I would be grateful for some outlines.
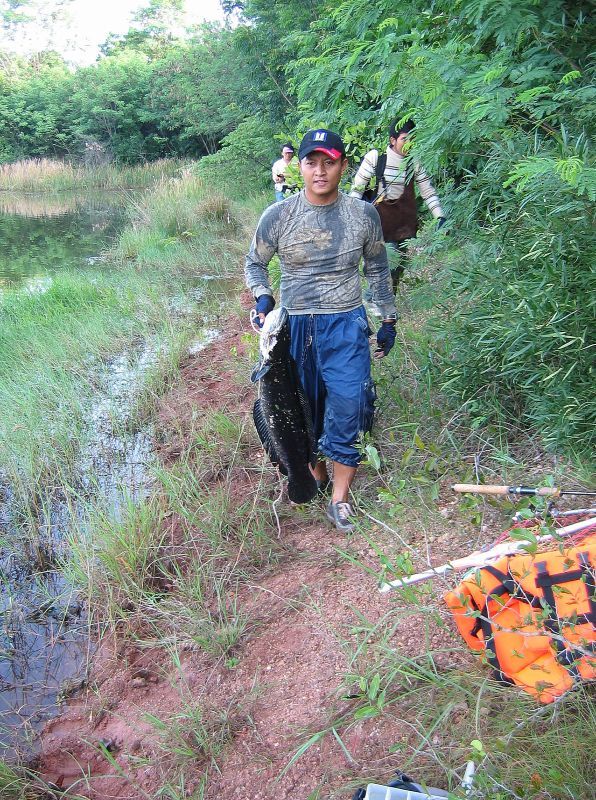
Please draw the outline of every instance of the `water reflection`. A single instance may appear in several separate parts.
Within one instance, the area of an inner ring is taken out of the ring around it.
[[[28,195],[0,194],[0,288],[34,287],[36,281],[60,271],[80,269],[87,263],[93,263],[104,248],[112,241],[123,224],[125,195],[121,193],[74,194],[65,193],[57,195]]]
[[[133,428],[130,423],[135,400],[145,372],[154,365],[159,349],[143,344],[133,352],[128,351],[94,368],[95,393],[86,414],[88,430],[77,463],[77,473],[72,487],[48,486],[34,518],[26,522],[19,518],[10,488],[0,472],[0,756],[13,760],[17,752],[32,743],[43,723],[55,713],[57,704],[72,687],[73,691],[85,681],[88,658],[93,648],[88,634],[85,610],[56,564],[67,557],[69,535],[83,535],[87,525],[87,502],[98,503],[117,519],[127,502],[145,497],[150,488],[149,470],[154,458],[151,428]]]
[[[16,512],[13,495],[0,466],[0,757],[15,758],[15,752],[31,741],[46,719],[56,712],[56,704],[65,693],[65,680],[84,681],[90,645],[84,612],[56,564],[65,553],[68,532],[83,522],[84,507],[60,486],[47,487],[40,506],[27,521]],[[125,220],[123,194],[8,195],[0,192],[0,288],[42,293],[51,286],[54,274],[69,270],[80,274],[96,272],[101,253],[115,239]],[[98,476],[97,453],[82,452],[79,482],[88,495],[95,484],[114,502],[116,487],[135,495],[143,481],[140,464],[146,464],[151,457],[148,432],[126,433],[126,413],[121,406],[123,392],[112,401],[115,380],[111,363],[97,366],[97,394],[89,411],[91,448],[93,444],[114,469],[112,479]],[[115,407],[120,413],[123,437],[115,437],[99,448],[109,429],[108,418],[116,420]],[[121,366],[116,383],[123,382]],[[134,480],[127,477],[130,469],[135,471]],[[132,374],[139,358],[133,358]]]
[[[60,573],[56,571],[42,573],[34,572],[21,565],[13,564],[12,581],[19,581],[19,595],[3,594],[0,611],[2,621],[0,632],[0,746],[9,751],[16,743],[30,741],[43,722],[55,713],[56,702],[66,693],[64,678],[75,675],[79,681],[84,679],[87,656],[86,649],[86,623],[79,603],[70,594]],[[2,570],[3,583],[7,578],[6,573]]]

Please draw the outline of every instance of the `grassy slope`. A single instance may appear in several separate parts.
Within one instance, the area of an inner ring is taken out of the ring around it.
[[[547,797],[584,796],[589,786],[589,730],[595,719],[586,691],[569,697],[557,709],[557,726],[551,724],[552,709],[539,709],[532,701],[489,680],[486,668],[461,659],[466,649],[450,630],[440,596],[450,581],[387,597],[381,617],[368,613],[363,603],[350,606],[350,586],[357,582],[372,596],[381,567],[400,573],[411,566],[422,567],[429,552],[434,562],[491,540],[507,525],[508,512],[476,499],[451,504],[447,484],[466,470],[466,462],[483,446],[482,466],[487,475],[518,475],[524,464],[514,461],[514,454],[471,434],[467,442],[430,394],[414,365],[421,345],[421,331],[405,322],[399,349],[377,371],[382,411],[356,491],[362,522],[357,534],[339,548],[341,565],[329,570],[330,556],[315,543],[334,536],[320,531],[320,508],[279,508],[282,536],[279,542],[271,502],[277,493],[273,471],[254,459],[259,450],[247,413],[228,389],[222,396],[198,395],[191,365],[169,404],[183,404],[185,390],[192,391],[192,411],[171,412],[162,434],[166,450],[177,455],[160,470],[161,497],[131,510],[121,525],[98,519],[95,549],[79,549],[75,561],[93,576],[95,599],[115,627],[125,625],[133,642],[165,655],[164,672],[175,674],[183,704],[155,714],[153,728],[167,759],[151,761],[172,798],[178,798],[197,781],[214,793],[230,759],[238,766],[234,737],[235,717],[251,713],[248,692],[239,711],[206,703],[202,692],[184,701],[189,651],[204,655],[218,678],[212,689],[228,681],[238,689],[234,674],[269,635],[268,620],[252,614],[246,600],[247,586],[279,586],[308,559],[318,568],[315,583],[306,582],[279,615],[292,614],[290,633],[315,619],[316,629],[328,634],[343,654],[341,675],[325,699],[326,709],[311,699],[311,727],[293,732],[293,745],[277,768],[281,792],[287,790],[282,767],[308,772],[308,785],[325,774],[324,743],[338,737],[351,749],[354,733],[363,729],[382,747],[389,762],[441,786],[470,757],[483,764],[478,776],[479,797],[495,800],[513,796]],[[222,350],[196,367],[215,383],[231,369],[236,373],[237,395],[241,398],[254,353],[254,342],[246,338],[242,350],[230,349],[227,361],[221,361]],[[347,798],[356,782],[388,775],[386,766],[359,763],[359,749],[352,750],[357,764],[335,779],[331,795],[316,792],[308,797]],[[294,526],[309,543],[304,553],[294,553],[288,542]],[[341,617],[329,616],[330,594],[344,597]],[[215,738],[196,742],[197,715]],[[339,707],[333,697],[353,698]],[[263,796],[274,796],[273,782]],[[174,545],[167,531],[176,530]],[[137,786],[131,763],[132,786]],[[162,594],[163,581],[171,588]]]
[[[244,582],[277,562],[276,527],[266,488],[257,484],[249,502],[240,508],[232,504],[230,464],[246,455],[254,438],[241,414],[200,410],[190,428],[177,431],[182,437],[181,456],[161,471],[162,492],[152,500],[131,509],[119,525],[105,517],[97,517],[91,550],[80,549],[76,559],[81,581],[92,575],[89,591],[99,614],[116,625],[128,621],[130,636],[137,629],[131,607],[140,610],[152,642],[165,642],[174,664],[180,663],[181,648],[189,641],[214,657],[228,659],[233,669],[237,645],[245,640],[247,620],[233,602]],[[407,710],[416,730],[398,759],[402,767],[442,772],[461,765],[461,759],[475,753],[484,766],[480,796],[487,798],[522,796],[567,797],[566,784],[581,797],[586,788],[584,744],[593,721],[583,695],[570,698],[561,706],[556,726],[528,703],[487,682],[482,668],[469,674],[438,667],[432,652],[421,660],[397,653],[391,641],[396,621],[428,604],[427,595],[411,594],[402,608],[393,608],[378,625],[363,624],[345,643],[352,668],[340,688],[344,692],[358,684],[361,695],[347,717],[335,718],[330,708],[328,728],[311,731],[313,744],[335,729],[341,736],[358,718],[392,719],[396,708]],[[362,566],[362,580],[374,581],[368,571],[390,561],[399,571],[421,553],[414,537],[404,541],[399,534],[418,528],[426,538],[445,528],[445,517],[440,514],[439,492],[453,477],[472,478],[475,454],[487,481],[538,479],[555,468],[527,439],[513,444],[491,432],[470,432],[464,417],[438,403],[429,382],[427,337],[421,319],[432,298],[432,274],[427,274],[421,286],[404,290],[404,316],[397,348],[389,359],[377,367],[380,415],[358,488],[363,520],[362,535],[376,555],[362,562],[355,542],[345,555]],[[248,239],[239,228],[222,237],[221,224],[229,225],[222,201],[205,201],[200,185],[190,181],[170,188],[136,211],[134,225],[123,235],[115,255],[121,262],[148,273],[158,296],[162,271],[221,267],[221,238],[230,244],[229,273],[237,272],[238,254]],[[206,741],[197,744],[197,710],[161,724],[162,741],[171,753],[171,771],[163,777],[166,797],[183,797],[186,770],[194,771],[198,753],[212,761],[225,758],[225,751],[205,726]],[[462,501],[448,526],[472,529],[481,537],[483,524],[503,523],[503,514],[495,517],[491,506],[474,499]],[[163,519],[175,513],[189,531],[184,547],[165,562]],[[255,351],[230,356],[244,377]],[[206,474],[222,474],[218,492],[205,492]],[[164,597],[155,588],[160,577],[175,587]],[[206,228],[195,225],[198,217],[210,221]],[[490,540],[503,527],[483,533]],[[170,439],[177,434],[174,427],[164,432]],[[130,318],[124,313],[121,322],[125,330]],[[540,459],[529,469],[529,456]],[[195,749],[188,750],[191,734]]]

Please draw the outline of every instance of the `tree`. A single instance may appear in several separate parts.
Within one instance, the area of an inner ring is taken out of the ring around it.
[[[296,0],[245,0],[241,2],[227,2],[223,1],[222,6],[227,13],[238,11],[246,24],[238,26],[235,31],[235,44],[245,60],[245,68],[253,73],[253,91],[260,93],[268,119],[280,122],[284,116],[291,114],[296,110],[295,98],[285,75],[286,65],[298,56],[294,36],[300,43],[300,37],[317,18],[326,4],[307,0],[303,2]]]
[[[70,100],[72,76],[63,60],[58,54],[49,52],[32,57],[28,60],[6,57],[0,79],[0,160],[9,161],[25,157],[65,155],[71,151],[70,129],[72,109]]]
[[[151,58],[159,58],[173,44],[182,32],[182,16],[184,12],[184,0],[150,0],[149,5],[142,8],[133,17],[133,25],[124,36],[111,34],[100,49],[103,55],[112,55],[123,50],[135,50],[144,53]]]
[[[133,16],[133,22],[138,28],[154,38],[165,37],[169,37],[174,29],[179,26],[184,12],[184,0],[150,0],[149,5],[142,8]]]
[[[46,51],[59,50],[59,45],[64,38],[65,21],[68,17],[68,9],[74,0],[0,0],[0,19],[5,32],[5,47],[29,54]]]
[[[196,154],[214,153],[222,138],[233,130],[248,116],[259,113],[262,108],[247,71],[244,59],[235,44],[235,36],[233,32],[213,26],[205,26],[199,35],[187,44],[181,44],[171,49],[156,66],[152,97],[155,110],[162,118],[171,131],[176,131],[182,146],[189,152]]]
[[[354,155],[386,140],[386,126],[395,117],[413,116],[417,123],[412,152],[434,173],[455,179],[445,199],[461,243],[460,266],[444,274],[443,297],[451,306],[449,321],[437,316],[435,325],[439,378],[445,392],[459,399],[481,421],[505,415],[538,427],[550,444],[588,451],[594,440],[596,414],[589,333],[595,326],[594,267],[592,263],[596,170],[587,145],[593,131],[596,102],[593,61],[589,55],[594,30],[580,3],[557,0],[464,0],[457,4],[441,0],[429,3],[418,0],[396,7],[392,0],[348,0],[338,5],[328,1],[307,30],[290,34],[285,41],[298,53],[285,70],[301,111],[300,127],[325,124],[342,129]]]
[[[96,65],[78,70],[74,83],[72,100],[75,110],[74,131],[80,143],[87,138],[99,140],[120,162],[131,163],[154,156],[154,138],[157,132],[149,106],[153,68],[146,55],[133,51],[124,51],[101,59]]]

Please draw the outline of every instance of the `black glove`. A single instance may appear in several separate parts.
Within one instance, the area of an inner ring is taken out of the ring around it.
[[[256,306],[255,308],[257,316],[257,324],[261,327],[263,326],[265,316],[272,311],[275,305],[275,300],[272,295],[264,294],[256,298]],[[258,316],[263,313],[263,320]]]
[[[440,230],[447,221],[445,217],[439,217],[438,219],[437,230]]]
[[[383,321],[380,328],[377,333],[377,349],[376,351],[377,357],[383,357],[387,355],[394,345],[396,337],[395,321]]]

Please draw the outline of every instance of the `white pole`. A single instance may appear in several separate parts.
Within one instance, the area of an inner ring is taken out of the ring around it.
[[[505,541],[486,551],[477,551],[467,556],[428,570],[424,572],[382,583],[379,588],[380,593],[386,593],[395,588],[400,588],[427,580],[444,574],[450,571],[459,571],[467,569],[480,568],[489,564],[505,555],[514,554],[528,545],[528,541],[516,541]],[[550,540],[554,537],[571,535],[596,525],[596,516],[592,518],[559,528],[552,534],[536,537],[536,543],[542,543]]]

